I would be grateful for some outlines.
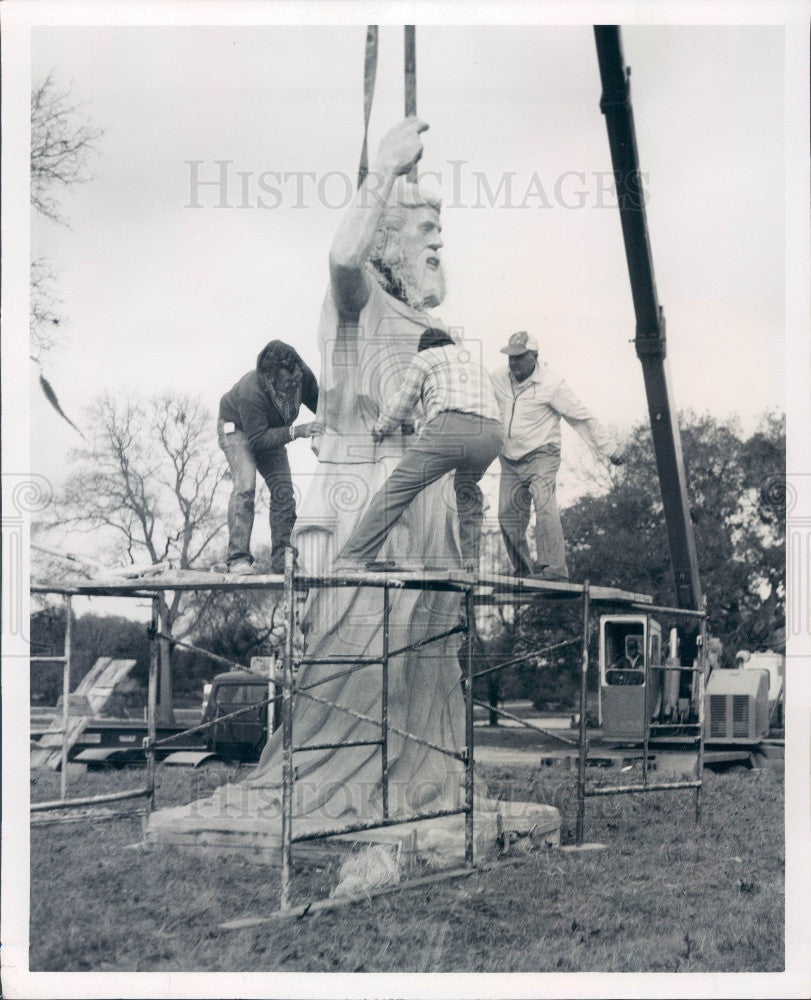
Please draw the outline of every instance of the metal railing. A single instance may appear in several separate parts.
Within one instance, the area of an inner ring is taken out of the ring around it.
[[[92,807],[113,802],[142,798],[146,800],[144,811],[146,816],[154,810],[157,764],[156,750],[171,746],[176,741],[192,734],[203,732],[235,717],[254,712],[281,699],[281,695],[270,695],[245,707],[222,715],[217,712],[211,720],[181,730],[161,739],[157,739],[157,698],[160,667],[160,649],[158,640],[162,639],[205,656],[219,665],[255,673],[259,672],[200,647],[181,641],[159,629],[159,598],[151,594],[151,622],[147,629],[150,645],[150,658],[147,695],[146,722],[147,733],[142,742],[147,769],[147,780],[145,786],[121,791],[68,799],[67,792],[70,725],[69,703],[73,624],[71,601],[73,595],[68,593],[64,595],[66,610],[65,652],[63,656],[33,656],[29,658],[31,663],[61,661],[63,665],[63,703],[62,726],[58,729],[50,728],[36,733],[39,738],[61,735],[60,764],[60,798],[56,800],[30,803],[31,814],[55,812],[67,820],[72,820],[71,810]],[[110,818],[108,813],[95,813],[92,808],[83,815],[83,819]],[[30,749],[47,749],[46,745],[30,737]],[[36,587],[38,593],[50,592],[44,587]],[[124,816],[132,815],[130,810],[119,815]],[[275,677],[267,679],[272,685]],[[139,592],[138,598],[146,596]]]

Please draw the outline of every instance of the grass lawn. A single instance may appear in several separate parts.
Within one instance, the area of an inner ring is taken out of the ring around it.
[[[783,777],[777,770],[714,775],[706,771],[703,825],[696,829],[690,791],[588,800],[587,839],[607,843],[607,851],[577,855],[544,850],[514,864],[457,881],[397,892],[361,904],[235,932],[218,932],[217,924],[236,917],[261,915],[278,907],[278,869],[225,857],[212,864],[167,847],[123,850],[141,839],[138,819],[32,828],[30,968],[37,971],[77,970],[510,972],[515,971],[777,971],[783,969]],[[492,796],[549,802],[563,811],[563,843],[574,839],[574,775],[564,767],[537,768],[483,769]],[[159,768],[158,806],[187,801],[234,777],[233,771],[192,772]],[[141,785],[143,770],[70,776],[71,796]],[[293,891],[327,895],[336,873],[329,863],[300,862]],[[31,789],[34,801],[58,797],[58,776],[38,773]]]

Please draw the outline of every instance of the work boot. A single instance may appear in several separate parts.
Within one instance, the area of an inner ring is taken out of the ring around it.
[[[255,575],[255,571],[251,562],[246,559],[242,559],[228,565],[228,571],[229,575],[246,576]]]
[[[513,566],[509,574],[520,579],[525,579],[540,578],[544,568],[546,567],[541,564],[533,562],[529,565]]]

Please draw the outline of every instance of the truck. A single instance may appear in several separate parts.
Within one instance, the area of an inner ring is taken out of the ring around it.
[[[249,670],[230,670],[216,675],[211,682],[204,685],[202,709],[202,723],[215,723],[205,730],[206,749],[226,761],[252,762],[257,761],[267,740],[279,722],[279,702],[267,702],[275,693],[274,682],[255,667]]]

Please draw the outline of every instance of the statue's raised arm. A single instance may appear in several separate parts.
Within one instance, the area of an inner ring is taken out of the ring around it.
[[[428,129],[428,124],[414,116],[404,120],[388,132],[381,141],[374,165],[339,224],[329,255],[331,284],[334,300],[340,314],[344,316],[357,316],[369,300],[370,287],[365,265],[373,249],[381,218],[389,200],[397,176],[407,174],[423,153],[422,133]]]

